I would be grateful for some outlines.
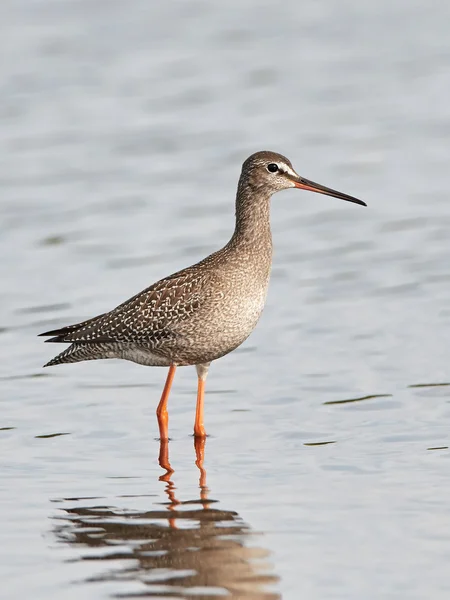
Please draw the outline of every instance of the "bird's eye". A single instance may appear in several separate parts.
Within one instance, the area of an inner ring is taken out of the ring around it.
[[[274,173],[278,171],[279,169],[278,165],[274,163],[271,163],[267,165],[267,170],[272,173]]]

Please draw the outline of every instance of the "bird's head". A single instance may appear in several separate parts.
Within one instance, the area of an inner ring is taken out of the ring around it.
[[[290,161],[285,157],[277,153],[268,151],[260,151],[250,156],[243,164],[240,183],[247,184],[255,190],[267,191],[270,195],[276,192],[290,188],[298,188],[323,194],[366,206],[364,202],[354,197],[324,186],[300,176],[294,169]]]

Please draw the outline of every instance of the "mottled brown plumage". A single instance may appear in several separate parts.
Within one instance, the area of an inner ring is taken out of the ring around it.
[[[159,281],[111,311],[77,324],[41,334],[50,337],[49,342],[72,343],[69,347],[44,366],[106,358],[121,358],[151,366],[167,366],[196,365],[200,381],[204,382],[210,362],[230,352],[243,343],[255,327],[265,304],[272,259],[272,243],[270,225],[270,198],[274,192],[293,187],[307,189],[362,204],[359,200],[301,178],[294,170],[288,159],[276,153],[264,151],[250,156],[243,165],[236,198],[236,223],[233,235],[226,245],[200,262]]]

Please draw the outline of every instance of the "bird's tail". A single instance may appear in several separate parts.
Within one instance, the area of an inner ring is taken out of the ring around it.
[[[73,344],[43,366],[45,367],[54,366],[60,364],[67,363],[71,363],[104,358],[113,358],[113,353],[108,351],[111,349],[105,347],[107,344],[83,343],[73,343]]]

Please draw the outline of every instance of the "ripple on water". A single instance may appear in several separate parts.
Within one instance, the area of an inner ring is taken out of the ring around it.
[[[48,439],[63,436],[71,435],[71,433],[69,432],[60,432],[58,433],[43,434],[34,436],[36,439]]]
[[[327,401],[322,404],[326,405],[340,405],[353,403],[362,402],[369,400],[380,398],[392,397],[392,394],[375,394],[371,395],[347,399]]]

